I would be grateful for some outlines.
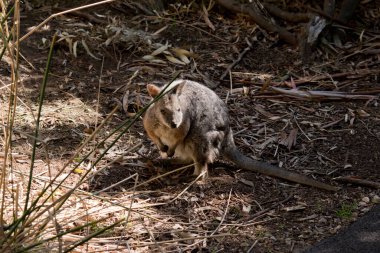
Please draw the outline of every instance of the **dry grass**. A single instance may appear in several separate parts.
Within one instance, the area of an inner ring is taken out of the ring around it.
[[[47,56],[47,65],[42,82],[38,104],[32,104],[18,95],[18,79],[20,75],[18,42],[24,40],[49,20],[60,15],[53,15],[20,39],[18,25],[8,26],[14,24],[19,24],[19,1],[15,1],[15,6],[12,20],[3,23],[2,30],[5,31],[2,45],[6,47],[6,56],[9,60],[12,71],[9,84],[3,83],[0,104],[2,111],[1,115],[3,130],[0,160],[2,164],[1,181],[1,199],[0,252],[67,252],[72,250],[79,252],[113,251],[117,252],[130,251],[130,247],[136,248],[135,252],[141,252],[152,246],[161,251],[186,241],[196,242],[208,237],[226,236],[214,233],[208,236],[202,231],[198,235],[180,230],[172,232],[184,234],[175,240],[156,242],[152,225],[145,222],[154,223],[153,227],[161,227],[178,225],[164,219],[150,207],[164,204],[177,200],[189,186],[176,196],[171,196],[164,201],[153,204],[145,204],[145,200],[137,197],[144,194],[135,188],[158,179],[158,177],[145,182],[139,182],[138,173],[126,178],[102,190],[90,193],[80,189],[85,187],[88,181],[105,168],[116,161],[110,162],[101,167],[97,165],[122,135],[141,114],[143,110],[132,119],[124,122],[112,134],[105,134],[103,128],[112,117],[115,110],[104,119],[95,111],[76,98],[50,101],[45,99],[44,95],[48,79],[49,65],[52,55]],[[56,128],[62,125],[76,127],[80,125],[96,125],[98,121],[102,123],[82,141],[82,143],[66,163],[50,158],[48,140],[40,138],[44,129]],[[33,145],[27,150],[31,153],[14,153],[11,145],[14,132],[32,140]],[[110,196],[103,193],[119,185],[129,181],[136,186],[116,196]],[[37,171],[36,150],[40,148],[46,156],[43,162],[45,169]],[[93,162],[86,159],[98,148],[100,143],[105,143],[107,147]],[[4,17],[6,8],[6,1],[1,1]],[[35,134],[25,132],[17,126],[22,126]],[[11,43],[7,44],[6,39],[13,33]],[[21,161],[25,163],[24,167],[15,165]],[[51,49],[55,45],[53,39]],[[25,171],[25,165],[30,168]]]
[[[19,63],[20,14],[19,1],[15,1],[14,6],[8,7],[6,1],[1,1],[2,13],[3,18],[8,15],[13,18],[2,23],[2,42],[11,70],[10,84],[3,84],[1,102],[3,132],[1,154],[2,169],[0,179],[1,183],[0,238],[1,252],[45,251],[54,252],[66,252],[74,249],[94,237],[116,227],[122,223],[131,222],[135,217],[129,214],[132,209],[141,210],[138,212],[145,213],[140,208],[133,205],[133,194],[116,207],[112,199],[95,196],[102,192],[89,194],[79,189],[96,163],[89,164],[89,170],[85,172],[80,169],[85,159],[77,158],[89,142],[96,137],[98,132],[111,117],[112,113],[99,126],[76,151],[74,156],[60,168],[53,168],[59,172],[52,174],[52,166],[55,166],[54,161],[49,159],[49,150],[46,144],[46,140],[41,139],[39,133],[41,129],[62,124],[94,124],[99,116],[96,112],[86,106],[78,99],[67,100],[68,105],[60,102],[44,104],[46,87],[55,38],[53,38],[42,84],[40,88],[39,105],[29,105],[18,96],[18,88],[20,72]],[[13,154],[12,146],[14,131],[33,139],[31,153],[27,154],[22,154],[26,164],[30,166],[29,173],[25,173],[15,166],[15,161],[21,157]],[[46,153],[46,171],[35,174],[37,145],[42,145]],[[17,131],[16,125],[21,125],[34,129],[34,135],[26,134],[21,131]],[[65,185],[75,172],[81,174],[80,179],[70,185]],[[96,239],[97,243],[115,242],[114,239]],[[35,29],[23,37],[24,39],[35,31]],[[110,213],[115,214],[113,219],[109,219]],[[11,7],[12,12],[6,13]],[[125,125],[131,125],[129,120]],[[137,176],[128,178],[134,180]],[[88,152],[87,157],[94,151]],[[11,35],[12,39],[7,43]]]

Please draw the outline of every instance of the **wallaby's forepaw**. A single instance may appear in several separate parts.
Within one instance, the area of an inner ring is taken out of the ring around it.
[[[166,151],[168,157],[173,157],[175,153],[175,149],[168,149],[167,152]]]
[[[166,152],[159,151],[161,158],[166,159],[168,158],[168,156]]]
[[[166,145],[162,145],[162,147],[160,144],[159,149],[162,153],[163,152],[167,153],[169,149],[170,148]]]

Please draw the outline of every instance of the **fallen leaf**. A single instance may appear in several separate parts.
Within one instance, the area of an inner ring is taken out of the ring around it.
[[[295,211],[304,210],[306,207],[303,205],[295,205],[297,206],[285,207],[282,209],[286,211],[286,212],[290,212]]]
[[[83,46],[85,49],[88,55],[97,60],[101,60],[101,59],[97,57],[93,54],[92,53],[86,43],[84,39],[82,39],[82,41],[81,41]]]
[[[193,52],[192,52],[185,49],[179,48],[171,48],[171,52],[172,50],[175,54],[176,55],[184,55],[188,57],[193,57],[194,59],[195,55]]]
[[[362,109],[358,109],[357,112],[360,117],[368,117],[371,115],[369,114],[363,110]]]
[[[214,31],[215,31],[215,27],[212,23],[209,18],[209,15],[207,10],[204,4],[202,2],[202,5],[203,15],[202,15],[204,19],[206,24]]]
[[[169,61],[173,63],[182,65],[186,65],[187,64],[174,57],[169,55],[165,55],[165,56]]]
[[[80,168],[76,168],[75,170],[74,168],[74,173],[78,174],[82,174],[86,171],[85,170]]]
[[[251,181],[247,180],[243,178],[239,179],[239,181],[246,185],[253,187],[254,187],[254,183]]]
[[[156,58],[152,55],[146,55],[141,58],[147,61],[150,61]]]
[[[296,143],[296,139],[298,131],[298,129],[292,129],[289,134],[290,135],[286,135],[286,133],[281,133],[281,135],[279,139],[279,144],[286,146],[288,149],[289,151]]]
[[[77,57],[77,49],[78,41],[75,41],[73,45],[73,54],[76,59]]]
[[[151,53],[152,56],[154,56],[158,55],[167,50],[169,46],[167,42],[166,44],[160,47]]]

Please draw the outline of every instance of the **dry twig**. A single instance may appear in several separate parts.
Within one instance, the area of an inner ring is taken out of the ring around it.
[[[230,64],[222,75],[219,80],[223,80],[226,76],[232,69],[235,66],[240,62],[247,52],[251,50],[252,48],[252,44],[247,38],[246,41],[248,45],[239,55],[237,59],[231,64]]]

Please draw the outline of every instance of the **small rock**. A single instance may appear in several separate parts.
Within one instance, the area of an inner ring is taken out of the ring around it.
[[[370,201],[369,197],[363,197],[362,200],[363,202],[367,203],[371,202]]]
[[[251,210],[251,205],[243,205],[242,211],[245,213],[249,213]]]
[[[252,246],[247,243],[243,243],[245,242],[241,243],[242,247],[247,247]],[[198,252],[202,252],[204,251],[200,251]],[[209,251],[205,251],[203,252],[207,252]]]
[[[380,197],[378,195],[374,195],[372,199],[372,203],[378,204],[379,202],[380,204]]]
[[[327,221],[328,220],[324,217],[321,217],[318,221],[318,223],[326,223]]]
[[[190,198],[190,201],[193,202],[197,202],[199,199],[195,196],[194,196]]]
[[[362,211],[360,212],[364,213],[368,212],[370,209],[371,208],[367,207],[360,210]]]
[[[277,238],[275,236],[271,235],[270,234],[270,239],[274,241],[277,241]]]
[[[359,204],[359,206],[366,206],[368,204],[366,202],[362,201],[360,201]]]
[[[334,234],[338,232],[337,231],[341,228],[341,225],[337,225],[336,227],[332,229],[332,233]]]

